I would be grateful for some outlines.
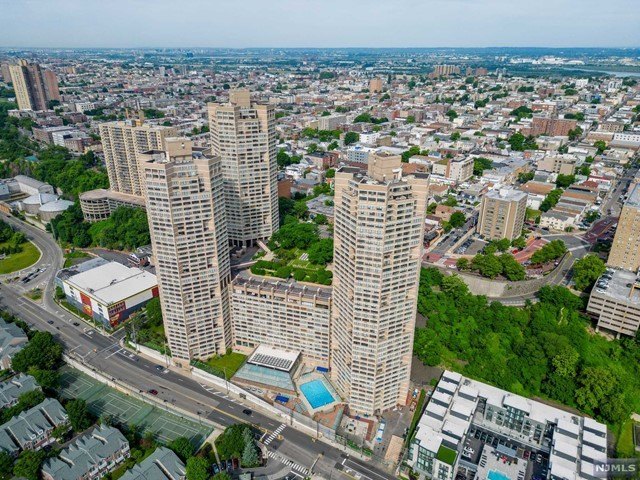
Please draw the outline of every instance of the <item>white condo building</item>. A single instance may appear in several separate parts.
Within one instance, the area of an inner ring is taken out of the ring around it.
[[[389,409],[405,401],[409,386],[419,273],[429,179],[427,175],[419,174],[402,177],[400,156],[372,155],[369,159],[368,172],[352,167],[344,167],[337,172],[335,179],[334,273],[332,324],[331,374],[341,396],[347,399],[351,409],[359,413],[372,414]]]

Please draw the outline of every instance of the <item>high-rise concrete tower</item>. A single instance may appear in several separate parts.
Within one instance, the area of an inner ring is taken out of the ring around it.
[[[331,366],[332,378],[339,391],[347,400],[352,411],[369,414],[386,410],[404,402],[409,388],[411,362],[424,227],[429,180],[425,173],[402,177],[401,157],[373,155],[369,157],[368,173],[352,167],[343,167],[336,173],[335,182],[334,265]]]
[[[176,129],[172,127],[156,126],[144,124],[144,119],[103,123],[99,128],[111,191],[138,196],[143,196],[143,186],[139,169],[139,155],[143,152],[150,150],[158,150],[163,148],[165,138],[176,136]]]
[[[48,70],[42,69],[40,64],[30,63],[25,60],[19,60],[16,65],[10,65],[9,69],[19,109],[24,110],[48,110],[48,101],[61,99],[59,92],[57,79],[54,73]]]
[[[611,266],[628,270],[634,272],[638,272],[640,268],[640,183],[629,187],[630,194],[627,200],[623,206],[607,263]]]
[[[145,184],[145,198],[153,250],[155,256],[165,330],[174,360],[188,361],[195,358],[206,358],[216,354],[223,354],[231,344],[231,327],[227,291],[230,280],[230,263],[220,159],[192,147],[192,142],[185,138],[168,138],[163,150],[154,150],[141,154],[141,170]]]
[[[227,212],[229,239],[233,245],[244,246],[253,244],[258,240],[267,240],[278,228],[277,168],[276,151],[275,120],[274,106],[268,105],[259,105],[251,102],[249,90],[238,90],[230,92],[230,100],[228,104],[209,104],[208,110],[213,154],[221,157],[224,186],[224,195]]]

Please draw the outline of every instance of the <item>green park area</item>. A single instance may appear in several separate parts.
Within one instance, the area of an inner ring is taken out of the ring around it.
[[[19,245],[21,250],[14,253],[7,253],[5,258],[0,260],[0,274],[6,274],[18,271],[28,267],[37,262],[41,254],[37,247],[33,243],[26,241]],[[0,251],[9,246],[9,242],[4,242],[0,244]]]
[[[205,371],[221,378],[231,379],[236,372],[244,363],[246,359],[246,355],[236,352],[229,351],[223,355],[218,355],[210,358],[205,362],[196,361],[192,362],[192,365]]]
[[[523,308],[508,306],[471,294],[463,281],[457,276],[445,276],[436,269],[422,269],[417,310],[426,318],[426,325],[415,330],[414,355],[426,365],[450,369],[470,377],[523,396],[551,401],[563,408],[575,409],[608,425],[617,440],[619,457],[633,453],[630,414],[640,411],[640,342],[634,338],[608,339],[595,333],[585,311],[585,297],[580,297],[563,287],[544,286],[538,293],[536,302],[530,302]]]

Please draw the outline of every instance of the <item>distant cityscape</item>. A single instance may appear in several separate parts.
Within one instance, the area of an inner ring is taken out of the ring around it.
[[[38,49],[0,48],[0,343],[2,418],[0,445],[11,475],[50,479],[274,479],[287,478],[564,480],[604,478],[611,467],[636,468],[640,439],[640,49],[513,49]],[[38,468],[25,475],[27,459]]]

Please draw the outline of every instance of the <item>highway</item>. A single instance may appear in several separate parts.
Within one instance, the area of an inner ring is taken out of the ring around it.
[[[122,330],[111,336],[105,336],[57,305],[52,298],[54,273],[62,264],[62,253],[52,237],[38,229],[13,218],[3,219],[20,229],[43,251],[43,256],[37,263],[51,265],[26,288],[19,283],[10,285],[0,284],[0,300],[2,307],[12,312],[37,329],[51,332],[64,346],[68,353],[107,376],[144,392],[152,388],[158,391],[157,399],[213,421],[222,427],[240,422],[250,422],[270,433],[287,421],[280,418],[274,418],[257,411],[249,404],[240,403],[211,386],[204,386],[190,377],[172,369],[166,369],[161,373],[157,368],[158,364],[121,347],[120,341],[125,334]],[[388,480],[396,477],[378,468],[372,463],[348,455],[342,450],[320,441],[299,430],[287,426],[280,433],[282,440],[277,440],[269,444],[269,449],[307,469],[315,463],[314,472],[322,474],[328,478],[357,478],[367,480]],[[45,292],[42,306],[23,296],[24,290],[42,284]],[[254,412],[249,417],[241,412],[247,407]]]

